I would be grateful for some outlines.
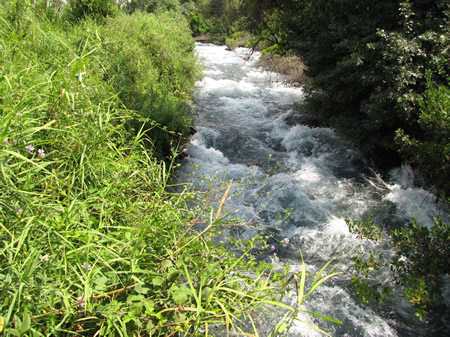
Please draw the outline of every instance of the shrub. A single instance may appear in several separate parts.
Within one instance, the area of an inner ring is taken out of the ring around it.
[[[358,222],[346,220],[351,232],[357,234],[360,238],[388,243],[394,250],[392,258],[374,250],[369,254],[362,252],[352,258],[354,265],[354,273],[352,281],[357,293],[361,296],[364,302],[369,303],[374,300],[382,302],[390,295],[394,284],[402,288],[403,296],[407,298],[416,309],[416,315],[422,319],[432,308],[438,297],[438,288],[440,283],[450,272],[450,265],[448,261],[449,247],[449,237],[450,225],[442,223],[440,219],[436,217],[436,225],[429,229],[416,223],[415,219],[402,228],[393,230],[388,233],[382,231],[381,226],[373,224],[371,216]],[[384,285],[379,285],[371,279],[371,275],[377,272],[382,266],[390,270],[392,279],[384,280]]]
[[[70,12],[74,20],[81,20],[87,17],[97,20],[102,20],[109,16],[113,16],[117,11],[117,5],[115,0],[69,0]]]

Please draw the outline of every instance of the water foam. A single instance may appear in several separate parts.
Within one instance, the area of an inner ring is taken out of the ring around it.
[[[289,87],[283,84],[278,75],[255,68],[258,53],[251,55],[246,48],[231,52],[222,46],[203,45],[196,48],[206,67],[205,78],[199,83],[197,132],[188,148],[188,156],[178,174],[182,181],[191,181],[201,188],[210,188],[203,182],[205,175],[214,181],[217,176],[217,188],[224,182],[234,178],[232,192],[241,192],[226,203],[227,209],[242,219],[256,223],[258,228],[237,233],[242,238],[247,239],[263,230],[273,233],[275,243],[286,237],[290,238],[290,245],[276,244],[276,256],[269,255],[277,268],[286,263],[296,272],[301,269],[300,248],[311,273],[317,272],[329,260],[347,252],[360,242],[348,229],[344,219],[348,217],[356,219],[371,213],[384,221],[395,219],[401,222],[413,215],[424,224],[430,225],[433,217],[441,212],[425,191],[414,187],[406,177],[396,173],[401,180],[391,183],[386,182],[369,167],[363,157],[356,151],[345,147],[331,129],[299,125],[289,126],[284,121],[286,116],[292,114],[293,104],[303,99],[303,89]],[[424,336],[408,303],[398,297],[387,307],[368,306],[363,304],[357,296],[351,293],[348,275],[318,288],[316,295],[308,302],[305,309],[343,320],[343,327],[303,314],[299,318],[312,322],[336,336]],[[315,336],[320,334],[302,324],[297,324],[290,336]],[[361,247],[366,251],[387,249],[374,243],[367,242]],[[388,278],[388,271],[383,271],[377,276],[381,283]],[[293,214],[286,218],[280,217],[284,208]],[[348,269],[348,262],[342,262],[342,270]]]

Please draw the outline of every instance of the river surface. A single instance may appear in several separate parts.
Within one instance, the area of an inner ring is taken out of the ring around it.
[[[271,260],[275,266],[288,265],[297,273],[301,267],[299,248],[303,252],[308,273],[315,273],[329,260],[348,251],[360,242],[348,229],[344,218],[359,219],[371,213],[379,223],[399,225],[414,216],[421,225],[430,226],[434,224],[433,217],[449,215],[433,199],[428,191],[413,187],[410,170],[406,168],[393,170],[388,178],[381,176],[357,150],[346,147],[330,128],[308,126],[306,118],[295,111],[295,105],[301,102],[304,96],[302,88],[285,86],[278,74],[265,71],[257,66],[258,53],[251,54],[249,50],[243,48],[227,52],[226,47],[198,43],[196,47],[200,61],[205,67],[203,80],[199,82],[196,94],[196,133],[187,147],[187,155],[176,175],[180,181],[193,183],[197,189],[208,189],[211,184],[218,189],[233,178],[232,191],[234,195],[226,204],[227,209],[236,217],[256,225],[256,228],[236,230],[229,234],[246,240],[262,232],[273,234],[274,238],[270,243],[274,249],[267,252],[265,258]],[[334,336],[445,336],[449,329],[446,310],[431,322],[417,320],[408,302],[395,294],[389,301],[380,305],[366,305],[352,292],[349,274],[336,280],[324,283],[306,304],[305,309],[344,321],[342,326],[305,315],[300,318],[317,325]],[[322,336],[316,331],[298,322],[291,330],[288,336]],[[363,243],[363,249],[385,249],[389,256],[389,248]],[[388,270],[377,275],[381,283],[389,281]],[[447,286],[441,294],[448,298],[449,291]],[[285,238],[289,238],[289,244],[282,243]],[[350,262],[344,260],[344,270]]]

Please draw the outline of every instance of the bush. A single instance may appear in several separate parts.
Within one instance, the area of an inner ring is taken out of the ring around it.
[[[206,33],[209,29],[206,23],[205,22],[204,17],[200,14],[196,14],[192,13],[189,17],[190,22],[190,26],[194,36],[198,36]]]
[[[398,130],[396,134],[396,141],[405,160],[420,168],[427,178],[429,184],[434,185],[440,192],[440,196],[443,201],[450,201],[450,145],[449,141],[450,137],[450,117],[447,112],[450,111],[450,89],[447,85],[435,86],[431,80],[428,81],[428,88],[425,94],[425,99],[421,104],[421,113],[419,117],[418,123],[423,133],[417,138],[413,138],[406,134],[404,130]]]
[[[390,258],[375,250],[368,254],[362,252],[352,258],[354,265],[354,273],[352,281],[357,293],[361,296],[364,302],[369,303],[374,300],[381,302],[387,298],[391,292],[394,284],[402,288],[403,296],[407,298],[416,309],[416,315],[422,319],[432,308],[438,297],[438,285],[450,274],[450,265],[448,260],[449,248],[449,238],[450,226],[442,223],[440,219],[436,217],[436,225],[429,229],[416,223],[415,219],[402,228],[393,230],[388,233],[384,233],[379,225],[373,224],[371,215],[369,218],[356,222],[346,219],[350,232],[357,234],[360,238],[374,241],[387,242],[394,250],[394,255]],[[392,279],[384,281],[384,287],[371,280],[371,275],[377,272],[382,266],[390,270]]]
[[[70,12],[74,20],[81,20],[87,17],[97,20],[102,20],[107,17],[112,16],[117,12],[117,5],[115,0],[69,0]]]

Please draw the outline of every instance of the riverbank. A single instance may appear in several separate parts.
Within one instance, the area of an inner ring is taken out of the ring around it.
[[[227,194],[199,194],[187,185],[169,186],[169,179],[173,170],[176,145],[190,133],[191,119],[183,107],[188,103],[198,73],[193,43],[187,23],[169,13],[124,15],[119,13],[98,23],[90,19],[70,23],[52,15],[51,8],[46,16],[32,5],[21,7],[0,5],[1,80],[0,85],[0,239],[2,243],[0,250],[0,334],[7,336],[29,335],[38,336],[76,335],[80,336],[157,334],[169,336],[180,332],[201,336],[210,324],[222,324],[228,328],[234,328],[233,317],[247,317],[249,312],[267,305],[277,306],[275,299],[279,292],[274,286],[257,283],[253,277],[261,277],[268,267],[255,265],[244,242],[236,242],[234,249],[244,249],[239,260],[228,247],[213,244],[212,240],[226,224],[221,211],[212,206],[214,200],[227,200]],[[283,279],[277,273],[267,278],[278,284]],[[204,226],[202,232],[194,231],[199,226]]]

